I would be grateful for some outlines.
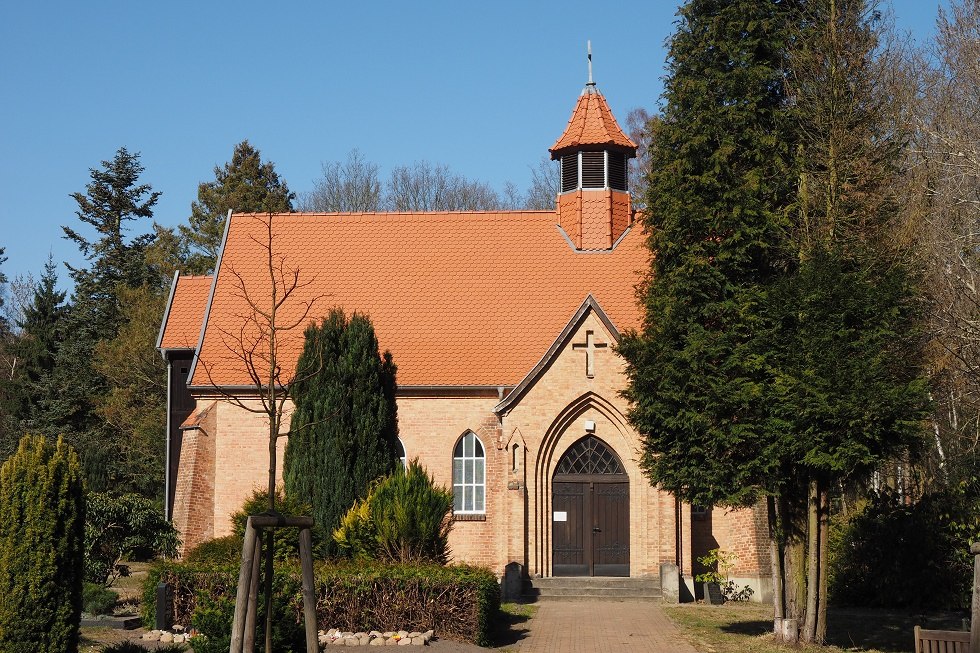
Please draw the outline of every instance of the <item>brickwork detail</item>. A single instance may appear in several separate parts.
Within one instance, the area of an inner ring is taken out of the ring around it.
[[[558,196],[558,210],[559,224],[578,250],[600,250],[609,249],[631,224],[631,205],[629,193],[610,190],[579,190],[564,193]]]
[[[184,431],[180,465],[177,475],[172,522],[181,535],[181,556],[199,544],[214,537],[215,457],[215,435],[217,431],[216,410],[203,407],[207,413],[195,429]]]

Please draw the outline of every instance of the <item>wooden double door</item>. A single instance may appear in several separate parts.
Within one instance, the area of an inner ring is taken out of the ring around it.
[[[618,459],[600,440],[591,436],[572,446],[560,463],[552,482],[552,573],[556,576],[629,576],[629,482]],[[598,465],[593,461],[587,459],[599,456]],[[581,449],[586,450],[584,463]],[[563,465],[570,456],[572,463]]]

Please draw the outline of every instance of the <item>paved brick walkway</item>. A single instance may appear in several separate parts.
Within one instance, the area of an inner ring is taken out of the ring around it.
[[[633,653],[697,653],[695,649],[681,637],[677,629],[669,620],[659,604],[650,602],[627,601],[555,602],[542,601],[530,625],[530,636],[519,644],[519,653],[614,653],[622,651]]]

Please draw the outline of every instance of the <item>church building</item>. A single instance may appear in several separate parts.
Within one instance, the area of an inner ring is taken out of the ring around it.
[[[642,442],[627,420],[625,363],[613,349],[624,331],[641,327],[643,314],[635,293],[651,257],[627,189],[627,166],[637,147],[618,125],[603,95],[591,81],[580,94],[566,128],[549,150],[560,163],[560,188],[553,211],[308,214],[230,214],[214,276],[175,276],[158,343],[169,371],[167,509],[187,548],[231,532],[230,516],[254,490],[265,486],[268,471],[268,427],[265,418],[238,405],[256,405],[255,385],[243,364],[239,340],[248,310],[242,287],[253,297],[270,297],[269,260],[299,274],[300,283],[279,319],[320,318],[335,306],[371,317],[382,348],[390,350],[398,367],[398,428],[405,458],[417,458],[439,483],[453,489],[455,500],[450,543],[453,559],[533,578],[560,576],[660,577],[662,564],[678,566],[681,596],[692,596],[697,557],[716,547],[737,555],[731,578],[754,587],[756,601],[768,595],[769,560],[765,510],[700,510],[650,485],[638,465]],[[287,379],[303,346],[301,327],[280,344],[279,363]],[[279,474],[286,438],[279,439]]]

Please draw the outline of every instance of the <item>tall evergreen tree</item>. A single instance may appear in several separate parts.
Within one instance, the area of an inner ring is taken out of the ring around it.
[[[800,38],[794,39],[788,83],[796,105],[799,129],[799,183],[793,244],[799,265],[770,297],[769,308],[775,320],[768,347],[775,377],[767,400],[776,421],[795,436],[783,456],[791,456],[807,483],[807,598],[801,639],[822,642],[826,633],[828,519],[830,488],[866,475],[886,458],[920,444],[928,397],[917,338],[918,302],[910,269],[894,238],[898,208],[894,191],[902,136],[890,126],[887,92],[881,86],[880,60],[876,59],[878,15],[868,0],[811,0],[801,13]]]
[[[764,497],[797,497],[800,479],[783,454],[792,436],[772,419],[764,400],[771,378],[768,347],[763,337],[770,323],[764,306],[768,293],[789,268],[789,212],[794,199],[794,115],[784,92],[788,47],[795,34],[796,3],[790,1],[722,0],[690,0],[681,7],[677,29],[670,41],[663,120],[653,124],[645,218],[652,259],[650,274],[642,290],[645,318],[642,333],[627,334],[618,349],[627,361],[629,417],[643,439],[642,465],[651,482],[694,504],[746,507]],[[802,614],[803,594],[797,585],[787,603],[790,616]],[[796,544],[794,577],[800,577],[803,550],[795,533]],[[796,508],[788,502],[770,503],[771,512]]]
[[[54,370],[57,354],[65,335],[63,325],[68,307],[64,304],[66,293],[57,289],[57,270],[53,258],[49,255],[38,284],[35,288],[31,302],[24,310],[23,318],[16,323],[21,333],[11,349],[18,359],[18,371],[14,381],[16,399],[15,418],[20,421],[35,419],[51,389],[50,378]]]
[[[128,223],[152,217],[152,209],[161,194],[138,182],[143,169],[137,154],[120,147],[112,161],[102,161],[102,169],[90,169],[91,180],[85,192],[72,194],[78,205],[76,213],[81,221],[95,229],[97,237],[91,240],[71,227],[63,227],[66,238],[76,243],[90,264],[86,267],[68,267],[76,285],[64,327],[71,337],[64,340],[57,354],[49,401],[35,423],[39,430],[48,434],[63,433],[79,450],[90,489],[101,490],[114,486],[124,475],[122,469],[128,461],[118,449],[119,441],[95,411],[95,400],[107,392],[107,380],[92,367],[94,351],[98,342],[115,338],[126,319],[120,297],[120,288],[137,288],[152,279],[146,264],[146,253],[155,236],[148,232],[127,239]]]
[[[354,313],[349,320],[341,309],[334,309],[319,325],[313,324],[306,329],[304,349],[298,363],[298,369],[319,372],[308,374],[292,388],[295,405],[284,461],[284,479],[287,493],[312,506],[316,522],[329,534],[357,499],[364,498],[372,481],[394,469],[397,453],[397,420],[395,399],[396,369],[389,351],[381,355],[372,324],[367,317]]]
[[[235,146],[231,161],[214,169],[215,181],[200,183],[198,190],[198,199],[192,203],[192,211],[188,226],[180,225],[180,232],[191,250],[186,269],[193,273],[210,273],[214,268],[223,235],[228,210],[239,212],[288,212],[292,210],[292,202],[296,196],[276,172],[274,164],[269,161],[263,162],[259,151],[245,140]]]
[[[681,8],[679,26],[670,43],[665,114],[654,134],[645,221],[649,248],[656,253],[643,295],[646,315],[643,332],[626,335],[619,349],[628,362],[630,417],[644,439],[643,465],[652,482],[698,505],[745,505],[753,503],[777,475],[778,456],[766,454],[774,446],[760,402],[767,373],[755,336],[764,322],[760,307],[767,288],[786,266],[779,246],[786,234],[786,210],[791,201],[790,146],[780,137],[789,127],[782,82],[790,13],[783,2],[692,0]]]

